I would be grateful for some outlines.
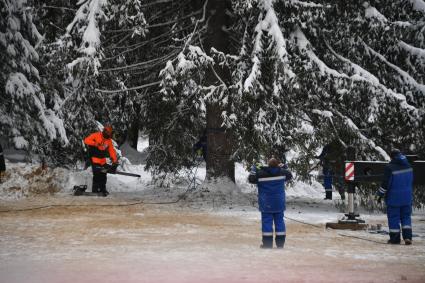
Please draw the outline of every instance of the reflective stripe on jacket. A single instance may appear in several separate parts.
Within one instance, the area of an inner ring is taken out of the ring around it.
[[[90,135],[84,139],[84,143],[89,146],[89,153],[93,164],[97,164],[102,165],[106,164],[106,158],[109,154],[109,156],[115,164],[117,161],[117,157],[116,152],[111,139],[105,139],[102,134],[102,132],[97,132]]]
[[[276,213],[281,212],[285,210],[285,181],[288,181],[292,179],[292,175],[289,170],[278,167],[261,167],[259,170],[251,171],[249,179],[250,183],[256,183],[258,187],[258,197],[259,209],[261,212],[272,213]]]

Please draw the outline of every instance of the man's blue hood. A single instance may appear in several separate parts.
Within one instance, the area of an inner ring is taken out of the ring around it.
[[[279,173],[281,169],[278,167],[267,167],[265,168],[268,173],[274,175]]]
[[[400,153],[401,154],[396,155],[391,161],[390,163],[395,164],[401,165],[404,166],[410,166],[410,165],[407,159],[404,155]]]

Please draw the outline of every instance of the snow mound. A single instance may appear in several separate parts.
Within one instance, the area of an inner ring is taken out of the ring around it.
[[[169,186],[158,186],[154,181],[150,172],[145,170],[143,165],[135,165],[129,164],[118,170],[140,174],[140,178],[108,174],[107,189],[110,193],[110,198],[136,197],[152,203],[173,202],[179,203],[183,206],[204,209],[223,209],[257,208],[257,186],[252,184],[248,183],[248,172],[240,162],[235,164],[235,174],[236,184],[227,179],[206,180],[206,173],[205,164],[203,163],[198,167],[189,172],[183,170],[179,176],[172,176]],[[91,167],[84,170],[79,169],[51,168],[42,169],[39,165],[24,163],[8,163],[6,174],[0,186],[0,200],[18,200],[23,198],[56,195],[61,198],[72,194],[73,187],[77,185],[87,185],[87,191],[91,191],[92,179]],[[324,190],[321,184],[317,182],[307,183],[299,181],[295,181],[286,185],[286,196],[287,202],[303,200],[307,201],[320,200],[324,197]],[[196,185],[192,182],[196,176]]]
[[[46,195],[53,195],[61,190],[61,186],[59,180],[63,174],[65,169],[54,169],[44,168],[38,165],[32,165],[19,163],[17,164],[11,164],[7,163],[7,167],[8,169],[5,174],[0,185],[0,199],[5,200],[16,200],[28,197]]]
[[[286,189],[286,195],[287,199],[303,198],[310,199],[320,199],[324,197],[324,190],[323,185],[318,182],[314,181],[310,184],[303,182],[299,181],[295,181],[294,183],[288,185]]]
[[[205,182],[196,188],[190,189],[186,193],[182,195],[182,201],[192,206],[196,206],[200,209],[205,208],[227,208],[229,209],[245,207],[251,207],[256,206],[257,200],[256,194],[243,192],[239,186],[228,179],[218,179]]]
[[[126,157],[132,164],[145,164],[147,155],[145,152],[140,152],[133,148],[126,142],[120,148],[120,149],[122,156]]]

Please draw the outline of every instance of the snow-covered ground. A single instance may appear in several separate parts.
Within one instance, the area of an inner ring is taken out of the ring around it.
[[[287,240],[284,250],[263,250],[259,248],[261,242],[260,217],[256,207],[256,188],[247,182],[247,171],[238,163],[236,169],[236,186],[229,184],[203,184],[205,166],[201,165],[196,172],[198,185],[193,189],[185,178],[189,172],[182,172],[182,177],[176,179],[174,185],[167,188],[159,188],[151,184],[151,175],[140,165],[128,165],[123,169],[140,174],[141,178],[112,175],[108,176],[109,197],[75,197],[71,195],[73,185],[91,184],[91,170],[48,169],[44,171],[37,166],[21,163],[8,163],[8,173],[0,188],[0,282],[109,282],[425,282],[425,212],[414,211],[413,221],[415,238],[412,246],[391,246],[385,244],[388,236],[367,231],[345,231],[325,229],[325,222],[336,221],[342,214],[336,204],[340,203],[338,194],[334,192],[334,201],[323,201],[324,191],[319,183],[294,182],[287,187]],[[370,224],[382,224],[385,232],[387,228],[385,215],[381,213],[371,214],[361,210],[361,216]]]

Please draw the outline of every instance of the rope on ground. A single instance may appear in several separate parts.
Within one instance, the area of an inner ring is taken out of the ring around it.
[[[347,237],[357,239],[365,241],[367,241],[380,244],[385,244],[386,246],[386,243],[370,239],[356,236],[343,234],[342,233],[338,233],[336,234],[340,236]],[[291,218],[284,216],[285,218],[290,220],[296,222],[306,225],[312,226],[316,228],[324,228],[321,226],[317,225],[301,221]]]
[[[143,204],[143,201],[140,201],[131,203],[109,204],[55,204],[43,206],[33,207],[20,209],[2,210],[1,209],[0,213],[17,212],[31,211],[34,210],[51,208],[62,207],[112,207],[129,206],[141,204]]]
[[[346,237],[357,239],[365,241],[367,241],[375,243],[387,245],[387,243],[382,242],[374,240],[361,237],[349,235],[344,234],[340,233],[336,233],[341,236]]]
[[[137,205],[141,204],[152,205],[159,205],[174,204],[179,202],[183,199],[185,195],[189,190],[188,189],[185,193],[180,196],[175,200],[162,202],[153,202],[139,201],[131,203],[109,204],[56,204],[43,206],[26,208],[22,209],[0,210],[0,213],[19,212],[31,211],[33,210],[44,209],[60,207],[121,207]]]
[[[305,222],[298,220],[285,216],[284,216],[286,219],[296,222],[306,225],[313,226],[313,227],[322,229],[324,227],[322,226],[313,224]]]

